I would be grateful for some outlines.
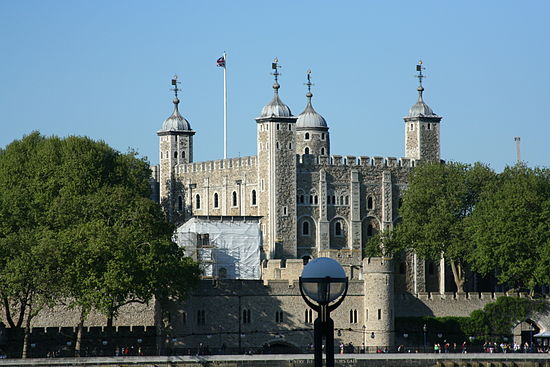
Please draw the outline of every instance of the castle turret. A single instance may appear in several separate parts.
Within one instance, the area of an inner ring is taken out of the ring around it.
[[[164,122],[161,129],[156,133],[159,137],[160,160],[159,171],[159,184],[160,202],[164,206],[170,220],[175,220],[174,213],[179,212],[183,214],[185,210],[185,203],[191,200],[185,200],[182,185],[177,185],[175,173],[176,165],[184,163],[189,163],[193,161],[193,136],[196,132],[191,129],[190,123],[180,114],[178,107],[180,101],[178,97],[178,89],[177,75],[172,80],[173,89],[175,96],[173,100],[174,108],[173,112]]]
[[[377,257],[367,258],[363,259],[364,282],[365,326],[366,338],[366,346],[390,346],[394,344],[394,277],[392,260],[387,258]]]
[[[318,113],[313,108],[311,101],[313,95],[311,92],[311,72],[309,69],[307,75],[308,81],[306,84],[308,88],[306,96],[308,100],[305,110],[299,115],[296,124],[296,152],[301,155],[306,154],[325,156],[330,155],[330,142],[328,130],[329,130],[325,119]]]
[[[440,161],[440,122],[442,117],[435,114],[431,108],[424,102],[422,80],[424,77],[422,64],[421,60],[417,66],[419,85],[417,89],[419,94],[418,100],[410,109],[408,115],[404,117],[405,125],[405,157],[417,160]]]
[[[262,230],[264,238],[264,251],[269,258],[293,258],[297,257],[296,236],[296,160],[295,129],[296,117],[292,116],[290,109],[281,100],[278,93],[280,86],[278,82],[278,62],[276,58],[273,66],[275,79],[273,100],[262,109],[261,116],[256,118],[257,128],[258,172],[260,207],[262,207]]]

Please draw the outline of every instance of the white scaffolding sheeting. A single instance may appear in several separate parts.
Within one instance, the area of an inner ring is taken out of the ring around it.
[[[177,228],[176,237],[178,245],[184,247],[186,255],[191,257],[200,263],[204,272],[204,276],[231,279],[260,279],[260,257],[261,237],[260,224],[256,221],[247,222],[241,221],[227,222],[195,218],[191,219]]]

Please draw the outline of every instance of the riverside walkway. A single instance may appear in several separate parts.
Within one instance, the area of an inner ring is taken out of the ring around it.
[[[257,355],[220,355],[198,356],[147,356],[113,357],[54,358],[12,359],[0,359],[0,366],[115,366],[119,367],[134,366],[159,367],[163,366],[182,367],[214,366],[219,367],[305,367],[313,366],[313,354],[259,354]],[[384,354],[339,354],[335,356],[335,365],[341,367],[445,367],[550,367],[550,353],[514,353],[506,354],[480,353],[458,354],[406,353],[386,353]]]

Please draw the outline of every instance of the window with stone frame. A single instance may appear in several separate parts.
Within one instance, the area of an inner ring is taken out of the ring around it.
[[[367,209],[370,210],[374,209],[374,199],[372,195],[369,195],[367,198]]]
[[[251,193],[251,204],[252,206],[256,206],[257,204],[257,195],[256,190],[252,190]]]
[[[283,311],[276,311],[275,314],[275,322],[278,323],[283,323]]]
[[[196,194],[195,199],[195,207],[196,209],[200,209],[201,207],[201,199],[200,194]]]
[[[234,191],[232,193],[232,205],[233,207],[237,207],[238,206],[237,193],[238,192]]]
[[[310,224],[308,220],[304,220],[302,224],[302,235],[305,236],[310,236]]]
[[[213,207],[215,208],[219,208],[219,197],[218,193],[214,193],[213,202]]]
[[[310,133],[308,132],[306,132],[304,138],[306,140],[310,140]]]
[[[342,237],[343,235],[343,225],[341,220],[339,220],[335,222],[334,227],[334,235],[338,237]]]

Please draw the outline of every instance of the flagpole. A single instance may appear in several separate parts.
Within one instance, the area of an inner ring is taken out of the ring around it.
[[[224,62],[224,114],[224,159],[227,159],[227,81],[226,70],[227,66],[226,55],[225,50],[223,54]]]

